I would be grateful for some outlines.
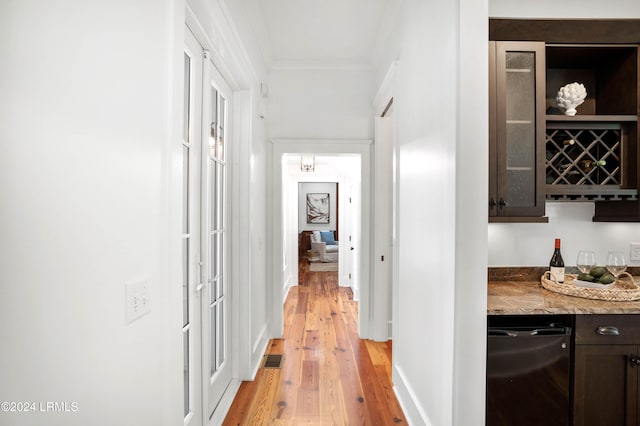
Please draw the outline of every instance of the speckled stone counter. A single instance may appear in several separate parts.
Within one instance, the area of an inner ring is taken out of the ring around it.
[[[564,295],[543,289],[539,281],[489,281],[488,287],[487,314],[492,315],[515,315],[538,314],[640,314],[640,301],[626,302],[614,302],[594,300]],[[640,282],[640,277],[633,277],[636,282]]]

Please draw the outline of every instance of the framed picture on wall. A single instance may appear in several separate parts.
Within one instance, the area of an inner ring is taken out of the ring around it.
[[[307,193],[306,198],[307,224],[329,224],[330,220],[329,208],[330,198],[330,193]]]

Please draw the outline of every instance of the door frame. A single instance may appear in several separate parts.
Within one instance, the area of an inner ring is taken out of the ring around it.
[[[380,146],[380,143],[375,146],[375,156],[389,157],[389,150],[393,154],[389,159],[392,163],[385,165],[385,177],[392,176],[392,183],[386,188],[389,193],[385,194],[382,198],[392,203],[391,217],[376,218],[391,222],[384,222],[390,226],[388,237],[377,241],[383,245],[375,249],[380,251],[389,250],[391,257],[391,262],[384,269],[389,271],[385,281],[378,280],[375,284],[376,294],[380,300],[377,305],[378,311],[382,313],[376,320],[377,340],[391,339],[399,334],[396,329],[397,323],[394,318],[398,310],[399,273],[398,268],[398,249],[399,245],[396,219],[399,206],[398,187],[398,166],[397,162],[399,158],[395,141],[395,116],[392,120],[393,133],[392,140],[385,140],[383,144],[391,144],[391,146]],[[392,61],[379,87],[372,104],[375,123],[376,139],[381,136],[378,132],[378,121],[387,115],[388,111],[393,108],[395,87],[395,77],[397,65],[397,61]],[[379,264],[378,257],[380,253],[376,252],[374,262]],[[391,297],[390,303],[384,303]],[[375,193],[379,192],[377,187]]]
[[[268,175],[268,202],[267,209],[270,214],[266,221],[271,224],[267,231],[267,238],[271,243],[267,255],[267,273],[271,280],[272,286],[271,291],[267,291],[267,303],[269,323],[269,333],[272,338],[280,338],[284,332],[284,320],[283,305],[287,295],[285,289],[286,285],[282,265],[284,265],[283,250],[283,203],[282,161],[284,154],[309,154],[322,155],[359,154],[361,159],[361,242],[360,271],[361,283],[360,300],[358,314],[358,335],[364,339],[372,337],[372,319],[374,308],[369,279],[371,275],[371,248],[373,232],[371,217],[371,186],[372,176],[371,159],[372,139],[272,139],[270,143],[270,157]]]

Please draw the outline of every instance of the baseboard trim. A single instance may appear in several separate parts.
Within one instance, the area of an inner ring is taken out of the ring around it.
[[[283,289],[283,298],[281,302],[283,306],[284,304],[284,303],[292,286],[292,282],[291,277],[289,277],[284,284]],[[282,309],[282,306],[279,308]]]
[[[251,379],[250,377],[251,382],[254,380],[261,363],[263,357],[266,352],[269,342],[269,340],[266,335],[267,333],[267,325],[265,324],[262,328],[257,339],[256,340],[253,347],[252,354]]]
[[[406,418],[407,424],[414,425],[430,426],[432,425],[423,409],[419,404],[414,392],[401,369],[395,364],[394,369],[393,387],[394,392]]]
[[[232,380],[227,387],[221,399],[208,422],[208,426],[214,426],[221,425],[226,417],[231,407],[235,397],[239,389],[241,382],[240,380],[232,379]]]

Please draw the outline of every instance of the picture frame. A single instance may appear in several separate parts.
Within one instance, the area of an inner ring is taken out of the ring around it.
[[[330,193],[307,193],[306,198],[306,202],[307,224],[330,224]]]

